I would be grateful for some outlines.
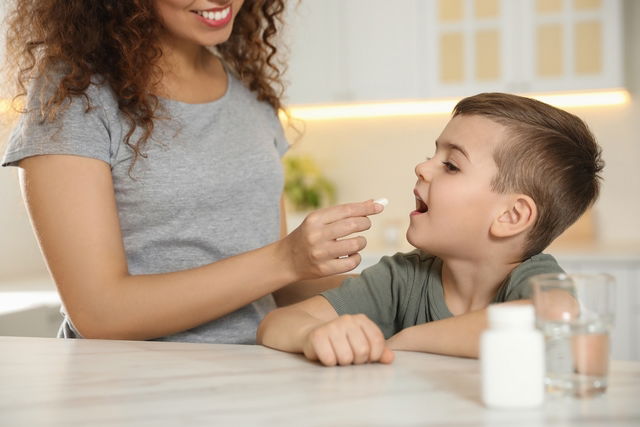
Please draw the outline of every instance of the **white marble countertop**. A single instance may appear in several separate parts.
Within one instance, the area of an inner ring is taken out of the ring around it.
[[[640,422],[640,362],[613,362],[609,389],[606,395],[594,399],[550,398],[538,409],[501,411],[486,409],[480,401],[479,362],[475,360],[399,351],[393,365],[368,365],[328,368],[314,364],[297,355],[282,353],[259,346],[244,346],[176,343],[0,337],[0,426],[253,426],[403,426],[428,425],[451,426],[638,426]]]

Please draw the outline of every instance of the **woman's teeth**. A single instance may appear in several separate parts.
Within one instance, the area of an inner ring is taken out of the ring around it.
[[[214,12],[210,11],[196,11],[194,12],[206,19],[214,21],[219,21],[224,19],[229,15],[231,7],[228,7],[223,10]]]

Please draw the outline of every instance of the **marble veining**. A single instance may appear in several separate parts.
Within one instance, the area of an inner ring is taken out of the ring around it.
[[[66,340],[39,338],[0,337],[0,426],[189,426],[193,425],[238,426],[404,426],[427,425],[454,426],[551,426],[586,425],[611,427],[640,425],[640,362],[613,362],[609,389],[606,395],[595,399],[549,398],[538,409],[501,411],[485,409],[480,400],[479,361],[420,353],[398,352],[392,365],[367,365],[331,368],[322,367],[299,356],[254,346],[91,340]]]

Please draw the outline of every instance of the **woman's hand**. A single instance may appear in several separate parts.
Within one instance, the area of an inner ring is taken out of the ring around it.
[[[316,327],[310,330],[303,341],[303,353],[309,360],[317,360],[327,366],[372,363],[376,362],[388,364],[394,360],[395,354],[387,347],[382,330],[364,314],[345,315]]]
[[[286,259],[290,260],[293,273],[297,280],[311,279],[350,271],[357,267],[361,261],[359,253],[366,245],[366,239],[362,236],[344,238],[351,234],[368,230],[371,226],[371,222],[368,216],[382,212],[384,206],[369,200],[364,202],[345,204],[322,209],[313,212],[306,217],[302,224],[283,239],[279,243],[284,252]]]

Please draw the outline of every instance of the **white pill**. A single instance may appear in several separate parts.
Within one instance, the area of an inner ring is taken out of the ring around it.
[[[389,202],[387,198],[382,198],[374,200],[374,203],[380,204],[386,207],[387,206]]]

